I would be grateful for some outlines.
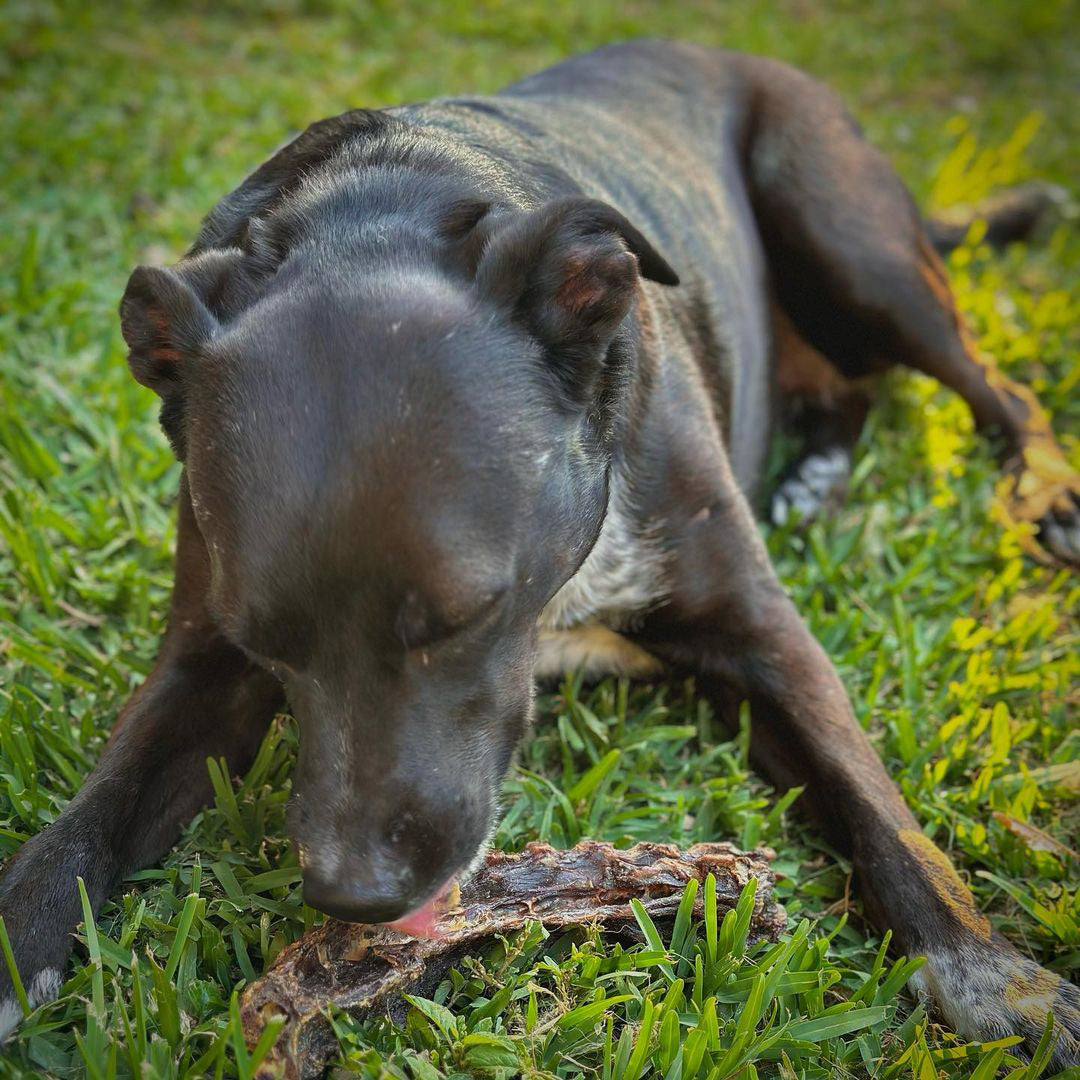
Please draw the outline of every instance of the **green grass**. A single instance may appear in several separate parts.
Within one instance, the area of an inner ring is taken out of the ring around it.
[[[177,469],[155,424],[155,400],[127,375],[114,306],[136,261],[178,257],[210,205],[291,131],[337,110],[497,86],[578,49],[642,34],[678,36],[772,54],[804,66],[837,87],[919,196],[951,202],[1026,176],[1073,184],[1080,143],[1080,48],[1069,3],[820,3],[815,0],[664,4],[519,0],[514,4],[195,3],[175,8],[7,2],[0,6],[0,168],[0,795],[0,852],[8,854],[58,815],[88,772],[121,705],[150,668],[168,595]],[[610,681],[586,692],[571,681],[541,702],[541,722],[508,782],[498,845],[512,849],[535,837],[567,845],[586,835],[618,841],[727,839],[775,846],[791,933],[777,948],[744,950],[735,927],[681,927],[678,938],[625,950],[592,935],[525,935],[480,954],[398,1027],[338,1019],[343,1073],[367,1076],[539,1075],[987,1077],[1010,1072],[1008,1049],[962,1048],[899,992],[903,978],[848,896],[848,867],[746,767],[746,738],[728,741],[688,686],[632,687]],[[1077,695],[1076,578],[1029,563],[987,513],[994,472],[958,404],[923,379],[897,376],[865,439],[849,508],[803,538],[774,532],[768,540],[785,582],[838,666],[856,708],[922,822],[954,856],[995,925],[1040,962],[1063,974],[1080,968],[1078,862],[1014,835],[1025,821],[1067,844],[1080,836]],[[300,904],[299,874],[282,825],[296,730],[282,718],[242,782],[217,777],[218,802],[199,816],[162,866],[134,875],[93,926],[82,928],[60,1001],[38,1010],[0,1058],[0,1075],[249,1076],[253,1064],[238,1043],[233,995],[317,918]],[[1039,391],[1064,435],[1080,421],[1080,236],[1062,229],[1047,246],[992,258],[975,245],[952,262],[958,296],[987,349]],[[1010,139],[1034,111],[1045,119],[1024,148]]]

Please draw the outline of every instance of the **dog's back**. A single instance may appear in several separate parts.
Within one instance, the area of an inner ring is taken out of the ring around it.
[[[745,183],[741,153],[754,84],[769,62],[728,52],[674,42],[642,41],[608,47],[567,61],[513,85],[494,96],[445,99],[390,111],[411,123],[451,134],[498,158],[531,201],[579,192],[611,203],[638,225],[680,273],[681,288],[675,293],[646,284],[649,310],[645,314],[654,352],[667,354],[662,377],[671,380],[671,395],[690,399],[703,378],[736,476],[752,498],[759,484],[771,423],[769,364],[771,332],[764,259]]]

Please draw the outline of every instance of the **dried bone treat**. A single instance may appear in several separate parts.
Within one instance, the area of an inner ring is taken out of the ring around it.
[[[355,925],[330,920],[285,949],[265,974],[242,993],[241,1011],[247,1045],[254,1046],[268,1021],[286,1022],[258,1075],[300,1080],[321,1076],[337,1046],[324,1013],[330,1003],[360,1018],[392,1005],[402,992],[425,987],[432,991],[451,965],[484,940],[517,930],[534,920],[551,929],[598,924],[616,929],[634,921],[630,901],[636,897],[655,921],[673,918],[688,880],[715,875],[718,916],[734,907],[744,886],[751,877],[759,880],[750,931],[752,939],[776,939],[784,927],[784,911],[772,898],[774,880],[768,865],[771,852],[744,852],[726,843],[699,844],[684,851],[670,845],[642,843],[625,850],[589,840],[563,852],[544,844],[529,844],[521,854],[491,853],[460,891],[457,904],[440,915],[433,938],[416,939],[382,925]],[[694,914],[701,917],[703,890],[699,890]]]

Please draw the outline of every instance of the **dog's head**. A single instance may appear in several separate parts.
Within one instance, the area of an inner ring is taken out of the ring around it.
[[[476,857],[492,827],[500,783],[530,716],[537,618],[548,601],[575,572],[595,542],[605,513],[610,452],[629,357],[627,320],[641,276],[674,284],[675,274],[628,221],[605,203],[571,197],[523,211],[458,198],[424,221],[392,208],[357,220],[338,205],[310,228],[311,213],[254,223],[240,248],[204,251],[171,269],[137,268],[120,307],[133,374],[163,397],[162,424],[185,465],[193,510],[213,568],[208,603],[225,634],[283,681],[302,737],[290,819],[310,903],[336,916],[358,921],[391,921],[420,910]]]

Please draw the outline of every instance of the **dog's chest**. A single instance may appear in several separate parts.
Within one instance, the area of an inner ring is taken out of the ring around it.
[[[639,527],[627,511],[626,501],[617,488],[613,493],[599,538],[582,566],[549,602],[539,618],[540,646],[537,676],[546,676],[584,667],[590,675],[654,673],[658,666],[654,658],[618,634],[663,598],[666,591],[666,556],[657,538]]]

